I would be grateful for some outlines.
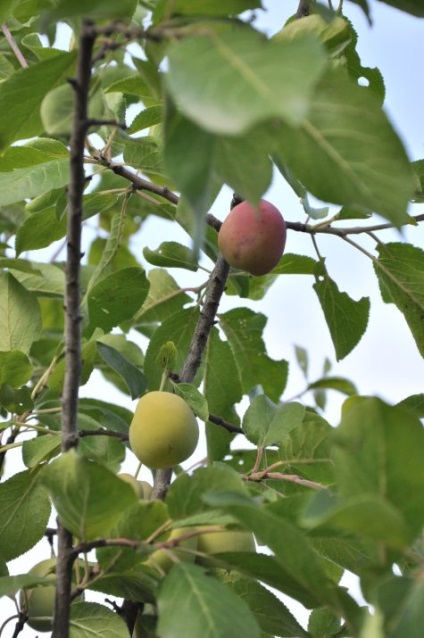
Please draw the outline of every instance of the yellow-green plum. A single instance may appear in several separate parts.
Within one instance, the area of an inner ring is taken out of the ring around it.
[[[151,485],[146,481],[141,480],[137,480],[134,476],[128,473],[121,473],[117,475],[120,479],[126,482],[131,485],[139,499],[149,500],[153,489]]]
[[[198,537],[194,535],[183,539],[174,547],[171,546],[168,550],[159,549],[152,553],[147,559],[146,564],[158,570],[158,571],[167,573],[170,569],[177,561],[194,562],[196,557],[196,552],[198,545]],[[161,542],[179,539],[191,531],[190,528],[177,528],[172,530],[170,534],[159,538],[157,542]],[[172,552],[176,560],[173,560],[170,554]]]
[[[148,467],[152,469],[168,468],[178,464],[189,458],[197,446],[199,435],[197,420],[186,401],[179,396],[166,391],[152,391],[141,397],[137,405],[129,430],[129,439],[131,448],[139,460]]]
[[[284,251],[286,240],[286,224],[279,210],[272,204],[265,200],[260,200],[258,206],[254,206],[245,200],[234,207],[223,222],[218,234],[218,246],[226,261],[233,267],[244,270],[253,275],[263,275],[269,273],[278,263]]]
[[[53,627],[53,618],[55,603],[55,585],[46,585],[22,590],[20,593],[20,605],[21,609],[26,611],[28,617],[27,622],[30,627],[36,631],[44,632],[51,631]],[[51,558],[42,561],[35,565],[30,569],[29,574],[37,576],[48,576],[55,573],[57,558]]]
[[[197,563],[207,566],[218,566],[220,562],[210,557],[221,552],[255,552],[256,548],[253,533],[242,530],[223,530],[221,531],[201,533],[198,538],[198,548],[199,555],[197,558]],[[197,529],[201,531],[202,527]]]

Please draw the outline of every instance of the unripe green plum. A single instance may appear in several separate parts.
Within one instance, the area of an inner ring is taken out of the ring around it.
[[[44,632],[51,631],[53,627],[53,617],[55,605],[55,585],[48,585],[22,590],[20,594],[20,605],[21,609],[25,609],[28,617],[27,622],[30,627],[37,631]],[[55,573],[56,564],[57,562],[56,558],[52,558],[41,561],[30,569],[29,573],[36,576],[47,576]]]
[[[231,210],[221,227],[218,234],[218,246],[226,261],[233,267],[244,270],[253,275],[263,275],[269,273],[278,263],[284,251],[286,240],[286,224],[279,210],[272,204],[265,200],[261,200],[256,208],[245,200]]]
[[[224,552],[255,552],[256,548],[253,533],[242,530],[224,530],[215,532],[206,532],[199,535],[198,540],[198,552],[207,556],[198,555],[197,562],[205,566],[219,566],[219,561],[211,558],[212,555]],[[203,530],[200,526],[199,531]]]
[[[162,572],[167,573],[176,562],[170,556],[171,551],[176,559],[185,562],[194,562],[196,557],[195,552],[198,546],[198,536],[190,536],[182,541],[177,546],[168,548],[170,550],[159,549],[152,553],[147,559],[146,564]],[[183,536],[189,532],[191,528],[177,528],[172,530],[168,537],[162,537],[157,540],[162,543],[163,541],[177,539]]]
[[[122,480],[126,482],[131,485],[139,499],[149,500],[153,489],[151,485],[146,481],[141,481],[137,480],[134,476],[128,473],[121,473],[116,476]]]
[[[189,458],[197,446],[199,435],[197,420],[189,406],[183,398],[169,392],[159,391],[153,391],[141,397],[137,405],[129,430],[129,439],[131,448],[139,460],[148,467],[152,469],[168,468],[178,464]]]

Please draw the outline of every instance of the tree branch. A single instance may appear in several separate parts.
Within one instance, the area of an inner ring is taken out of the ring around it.
[[[70,142],[70,178],[68,194],[67,248],[65,302],[65,352],[66,362],[62,402],[62,453],[77,445],[77,419],[79,386],[81,373],[80,280],[82,210],[83,191],[85,186],[84,157],[85,140],[87,129],[88,95],[91,76],[91,62],[95,36],[89,32],[92,23],[84,21],[82,27],[77,67],[77,78],[71,82],[74,89],[74,111],[73,130]],[[58,552],[56,590],[56,602],[52,638],[68,638],[69,632],[72,568],[73,560],[72,551],[72,535],[58,522]]]
[[[296,15],[296,19],[299,19],[308,16],[310,13],[310,0],[300,0],[299,3],[298,8],[295,15]]]
[[[228,264],[220,253],[219,254],[213,271],[212,271],[206,292],[205,299],[199,320],[196,326],[186,359],[182,370],[179,376],[180,382],[191,383],[194,379],[200,365],[210,332],[214,324],[220,301],[224,291],[230,268]],[[158,470],[155,475],[152,498],[164,498],[172,477],[172,469]],[[234,207],[240,200],[238,196],[234,195],[231,207]]]
[[[18,61],[23,68],[27,68],[28,64],[25,58],[15,40],[6,23],[1,25],[1,29],[9,45]]]

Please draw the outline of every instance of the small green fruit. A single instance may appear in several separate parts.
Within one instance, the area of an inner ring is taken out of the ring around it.
[[[138,402],[129,431],[129,439],[132,450],[141,462],[152,469],[169,468],[182,462],[191,456],[197,446],[199,434],[198,424],[192,411],[186,402],[180,397],[169,392],[153,391],[143,396]]]
[[[153,489],[151,485],[146,481],[140,481],[136,479],[133,475],[126,473],[121,473],[116,476],[122,480],[130,484],[133,488],[138,498],[145,500],[149,500]]]
[[[159,549],[151,554],[145,564],[158,570],[158,571],[167,573],[176,562],[170,557],[170,551],[175,556],[177,560],[193,563],[196,557],[195,552],[198,545],[198,536],[191,536],[181,541],[178,545],[167,550]],[[160,542],[177,539],[183,536],[190,531],[190,528],[176,528],[166,537],[161,537],[157,540]]]
[[[44,632],[51,631],[53,627],[53,617],[55,605],[55,585],[41,586],[22,590],[20,594],[20,605],[21,609],[25,610],[28,616],[27,623],[31,628],[37,631]],[[31,568],[29,573],[36,576],[47,576],[55,573],[57,558],[51,558],[42,561]]]
[[[269,273],[278,263],[284,251],[286,239],[286,224],[279,210],[269,202],[261,199],[257,208],[245,200],[233,208],[224,221],[218,234],[218,246],[226,261],[233,267],[244,270],[253,275],[263,275]]]
[[[252,533],[247,531],[231,530],[224,530],[215,532],[206,532],[199,535],[198,540],[198,548],[199,553],[208,555],[206,556],[198,555],[197,562],[205,566],[219,566],[219,561],[209,557],[222,552],[249,552],[254,553],[256,549],[254,537]],[[200,532],[203,528],[198,528]]]

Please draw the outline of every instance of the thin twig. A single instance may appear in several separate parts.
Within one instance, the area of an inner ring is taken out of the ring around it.
[[[28,64],[25,58],[15,40],[8,27],[6,23],[3,23],[1,27],[3,33],[8,43],[20,64],[23,68],[27,68]]]
[[[242,428],[231,423],[218,416],[213,414],[209,414],[208,421],[223,428],[231,433],[240,434],[244,434]]]

